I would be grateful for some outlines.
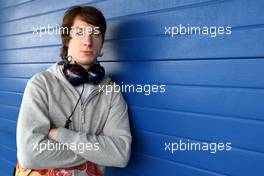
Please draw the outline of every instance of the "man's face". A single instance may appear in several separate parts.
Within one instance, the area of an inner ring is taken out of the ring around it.
[[[91,65],[93,64],[100,53],[103,44],[103,40],[102,36],[99,31],[99,28],[93,25],[87,23],[77,16],[75,19],[70,31],[70,34],[71,38],[68,45],[68,55],[71,55],[73,59],[72,58],[71,64],[75,61],[80,64],[83,65]]]

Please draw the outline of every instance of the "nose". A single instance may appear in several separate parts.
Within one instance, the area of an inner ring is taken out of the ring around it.
[[[88,36],[87,34],[84,38],[84,44],[87,48],[88,47],[92,46],[92,36],[88,34]]]

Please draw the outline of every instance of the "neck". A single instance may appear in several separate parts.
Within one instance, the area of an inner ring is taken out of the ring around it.
[[[91,68],[89,67],[93,66],[91,65],[82,64],[76,61],[72,60],[71,59],[70,64],[75,64],[76,63],[83,67],[83,68],[87,70]]]
[[[89,69],[91,66],[92,65],[88,65],[78,64],[81,65],[84,69],[89,70]]]

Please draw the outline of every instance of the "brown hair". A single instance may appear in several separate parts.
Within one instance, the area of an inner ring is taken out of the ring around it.
[[[77,16],[81,17],[84,21],[88,23],[99,27],[99,30],[103,38],[103,42],[104,40],[104,39],[106,28],[106,21],[101,11],[94,7],[88,6],[72,6],[65,12],[60,30],[62,42],[62,46],[60,56],[63,60],[67,54],[68,48],[68,44],[70,40],[71,39],[69,30],[70,30],[73,24],[75,17]],[[67,32],[64,31],[66,28]]]

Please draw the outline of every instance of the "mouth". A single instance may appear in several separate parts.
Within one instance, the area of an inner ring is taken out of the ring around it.
[[[91,51],[81,50],[80,52],[86,55],[93,55],[93,51]]]

